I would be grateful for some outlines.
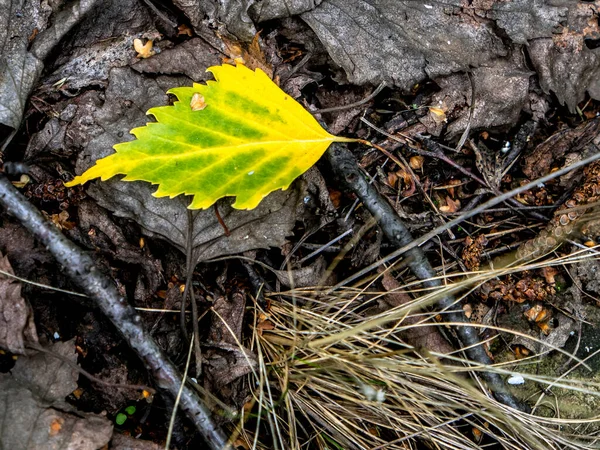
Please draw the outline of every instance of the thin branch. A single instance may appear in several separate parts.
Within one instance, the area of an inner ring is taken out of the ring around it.
[[[95,303],[100,309],[113,323],[123,336],[129,345],[143,361],[153,377],[158,387],[169,392],[174,399],[182,383],[181,375],[152,337],[142,325],[141,317],[125,298],[119,294],[112,280],[101,273],[99,269],[95,266],[91,257],[70,241],[27,200],[11,183],[6,177],[0,175],[0,205],[36,237],[40,243],[46,247],[62,267],[64,271]],[[196,392],[185,386],[182,391],[181,406],[206,441],[210,449],[221,450],[228,445],[226,436],[213,420],[208,409],[202,402]]]

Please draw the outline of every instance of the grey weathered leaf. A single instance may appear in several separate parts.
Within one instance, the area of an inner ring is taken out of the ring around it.
[[[43,62],[28,51],[28,41],[34,30],[42,22],[40,2],[32,1],[0,0],[0,124],[16,129],[19,127],[27,99],[43,68]]]
[[[529,79],[535,73],[527,69],[522,53],[514,53],[508,58],[497,59],[475,69],[471,73],[475,87],[475,102],[471,124],[471,130],[488,129],[516,123],[522,110],[528,101]],[[464,74],[454,74],[435,79],[441,90],[432,97],[432,104],[443,104],[451,112],[449,117],[446,138],[452,139],[458,136],[466,127],[469,122],[472,86],[468,76]],[[422,121],[431,133],[437,135],[440,127],[428,115]]]
[[[15,450],[53,450],[57,449],[88,450],[100,449],[109,442],[112,432],[112,424],[104,417],[81,412],[73,413],[66,412],[73,408],[64,402],[64,397],[75,389],[78,372],[58,359],[45,353],[39,353],[32,357],[21,357],[10,374],[0,374],[0,415],[3,419],[0,423],[0,448]],[[74,342],[54,344],[48,349],[75,361]]]
[[[142,59],[131,67],[140,73],[183,74],[196,82],[205,81],[212,78],[206,71],[207,67],[220,64],[220,54],[203,40],[199,38],[193,38],[178,45],[173,48],[165,50],[149,59]]]
[[[278,18],[284,18],[310,11],[320,4],[324,0],[264,0],[254,2],[248,11],[251,18],[257,22],[261,22]]]
[[[79,373],[76,369],[63,361],[48,354],[40,352],[31,356],[18,358],[16,363],[11,373],[16,380],[41,399],[49,403],[61,401],[77,388],[77,380]],[[77,360],[74,341],[58,342],[52,345],[48,349],[53,352],[67,358],[75,364]]]
[[[71,7],[62,12],[57,13],[56,24],[59,33],[66,29],[73,28],[69,38],[63,41],[61,51],[56,59],[51,62],[53,72],[43,80],[45,87],[65,79],[64,87],[73,90],[102,83],[106,80],[111,69],[128,65],[134,58],[133,39],[143,36],[151,36],[157,34],[154,28],[154,19],[146,4],[136,0],[87,0],[73,3]],[[32,48],[37,53],[47,50],[48,44],[36,39]]]
[[[577,104],[584,99],[586,91],[595,99],[600,99],[600,48],[588,48],[585,41],[600,39],[600,26],[598,22],[598,15],[600,7],[597,2],[578,2],[569,9],[567,24],[561,33],[542,39],[538,39],[531,42],[528,48],[528,53],[535,68],[538,73],[541,87],[546,92],[554,92],[561,103],[566,104],[571,112],[575,112]]]
[[[27,0],[0,0],[0,123],[15,129],[19,127],[27,99],[39,77],[44,66],[43,61],[59,41],[88,13],[102,1],[98,0],[87,0],[73,1],[66,9],[53,5],[58,10],[53,12],[46,2]],[[56,13],[52,20],[52,27],[46,28],[49,18],[52,13]],[[34,40],[29,51],[30,40]]]
[[[182,10],[190,20],[191,24],[200,36],[203,25],[206,17],[209,24],[219,27],[235,36],[239,39],[245,41],[250,41],[257,32],[252,21],[248,15],[248,8],[255,2],[252,0],[174,0],[174,4]]]
[[[25,345],[26,341],[37,343],[38,339],[34,322],[31,308],[27,301],[21,296],[21,282],[0,273],[0,347],[13,353],[18,354],[25,354]],[[13,271],[8,258],[0,253],[0,270],[7,273],[14,275]]]
[[[257,208],[247,211],[233,210],[228,199],[217,203],[219,212],[232,235],[226,236],[223,228],[219,223],[213,209],[194,212],[194,227],[193,246],[198,261],[209,259],[225,255],[237,254],[248,250],[281,246],[285,241],[286,236],[291,235],[296,218],[296,209],[300,199],[300,191],[293,187],[286,191],[276,191],[264,199]],[[126,183],[114,179],[106,182],[94,183],[88,188],[88,192],[101,206],[110,210],[118,216],[132,219],[143,227],[147,235],[160,237],[170,242],[183,251],[186,247],[186,238],[188,226],[187,216],[189,200],[179,197],[175,199],[153,197],[154,187],[147,183],[138,182]]]
[[[555,5],[547,1],[513,0],[509,2],[495,1],[486,3],[482,2],[484,6],[476,10],[478,14],[496,21],[497,25],[502,28],[513,42],[521,44],[526,44],[531,40],[552,35],[562,22],[566,20],[568,8],[563,5]]]
[[[445,2],[421,2],[397,0],[361,0],[349,2],[342,0],[326,0],[313,10],[301,15],[318,36],[334,61],[344,69],[350,82],[358,84],[389,82],[405,90],[428,76],[433,78],[478,66],[494,58],[506,55],[507,51],[503,43],[486,20],[468,16],[460,6],[450,6]]]

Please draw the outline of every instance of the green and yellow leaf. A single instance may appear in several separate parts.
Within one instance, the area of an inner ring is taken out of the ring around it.
[[[182,87],[169,90],[179,99],[173,105],[153,108],[148,111],[157,121],[132,130],[137,139],[113,146],[117,152],[97,161],[95,166],[65,185],[69,187],[97,178],[104,181],[118,174],[125,174],[124,181],[142,180],[158,185],[155,197],[174,197],[181,194],[192,195],[191,209],[207,208],[222,197],[236,196],[235,209],[254,209],[267,194],[279,189],[287,189],[293,180],[314,165],[332,142],[354,142],[354,139],[337,137],[329,133],[298,103],[281,89],[260,69],[253,71],[242,65],[223,65],[209,68],[216,80],[203,85],[194,83],[193,87]]]

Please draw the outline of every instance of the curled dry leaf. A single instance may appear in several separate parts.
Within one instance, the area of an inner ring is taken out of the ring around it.
[[[192,111],[198,111],[202,110],[206,107],[206,103],[204,97],[199,93],[195,93],[192,97],[190,104]]]
[[[154,55],[156,53],[153,49],[153,41],[149,40],[144,44],[141,39],[135,39],[133,45],[134,43],[134,48],[137,53],[137,57],[144,59],[148,58]]]
[[[430,115],[434,122],[438,124],[442,123],[447,122],[446,111],[444,108],[433,107],[429,107],[429,111]]]
[[[459,200],[453,200],[450,196],[446,196],[446,205],[440,206],[439,209],[441,212],[448,213],[452,213],[456,212],[460,209],[461,205]]]
[[[414,170],[418,170],[422,169],[424,162],[424,157],[420,155],[415,155],[410,158],[409,163],[410,167]]]

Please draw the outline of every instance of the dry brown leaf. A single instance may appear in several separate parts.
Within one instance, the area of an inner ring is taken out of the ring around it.
[[[270,63],[266,59],[265,55],[260,46],[260,31],[254,37],[250,45],[246,46],[223,37],[221,37],[225,46],[228,57],[223,60],[224,63],[231,63],[242,64],[253,70],[258,68],[265,72],[272,80],[273,76],[273,69]]]
[[[410,167],[414,170],[418,170],[422,169],[424,162],[424,157],[420,155],[415,155],[410,158],[409,163]]]
[[[27,341],[37,343],[38,339],[31,309],[28,303],[21,295],[21,283],[13,278],[0,273],[0,347],[13,353],[18,354],[25,354],[25,347]],[[7,257],[0,254],[0,270],[9,274],[15,275]]]

